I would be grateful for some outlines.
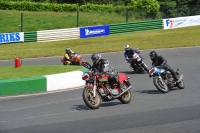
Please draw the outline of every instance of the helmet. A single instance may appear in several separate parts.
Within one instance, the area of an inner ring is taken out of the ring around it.
[[[101,54],[99,53],[96,53],[92,54],[91,58],[93,63],[97,64],[101,58]]]
[[[151,51],[149,55],[151,59],[155,59],[153,58],[157,57],[157,53],[155,51]]]
[[[124,49],[127,50],[129,50],[129,45],[127,43],[125,46],[124,44]]]
[[[70,49],[70,47],[66,47],[66,51],[69,51]]]

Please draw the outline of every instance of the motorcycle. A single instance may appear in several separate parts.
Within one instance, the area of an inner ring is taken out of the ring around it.
[[[151,77],[153,77],[153,82],[155,86],[159,91],[163,93],[167,93],[169,90],[170,89],[174,87],[178,87],[180,89],[184,89],[185,87],[183,80],[179,81],[181,82],[176,82],[174,77],[173,76],[170,71],[165,71],[167,70],[158,67],[152,66],[152,67],[149,71],[150,78]],[[180,70],[178,68],[175,73],[179,76],[180,75],[178,71]]]
[[[81,58],[83,57],[79,54],[75,54],[74,57],[73,55],[71,59],[72,65],[81,65],[87,68],[90,64],[85,60]],[[61,63],[62,61],[63,65],[67,65],[67,61],[63,58],[65,57],[61,58]]]
[[[117,87],[117,84],[112,84],[108,82],[108,76],[107,74],[103,75],[99,76],[101,75],[94,74],[94,72],[89,71],[82,76],[82,80],[85,80],[86,82],[82,95],[84,101],[87,106],[91,109],[98,109],[101,103],[101,101],[111,101],[115,99],[118,99],[121,103],[126,104],[128,104],[131,100],[131,93],[130,89],[132,88],[131,82],[130,84],[129,79],[125,74],[122,73],[119,73],[119,80],[121,84],[121,88]]]
[[[140,57],[138,53],[134,53],[133,57],[128,60],[130,61],[128,61],[130,64],[132,68],[132,70],[133,68],[135,72],[139,72],[143,73],[147,72],[145,73],[149,73],[149,71],[148,67],[144,62],[142,58]]]

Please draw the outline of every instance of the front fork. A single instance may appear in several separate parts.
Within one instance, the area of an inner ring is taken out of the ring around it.
[[[125,85],[126,84],[128,86],[132,85],[131,84],[129,80],[125,80],[123,81]]]
[[[95,75],[94,82],[93,95],[94,98],[96,95],[96,77]]]
[[[160,75],[157,77],[162,84],[165,84],[163,81],[162,77]]]

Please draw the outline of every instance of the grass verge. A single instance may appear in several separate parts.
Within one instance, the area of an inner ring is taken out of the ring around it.
[[[77,70],[79,70],[83,67],[79,66],[72,66],[54,65],[42,66],[44,65],[39,65],[37,66],[21,66],[21,68],[16,68],[12,66],[2,66],[0,67],[0,71],[1,75],[0,76],[0,80],[3,79],[20,78],[25,78],[37,76],[46,75],[61,73]]]
[[[53,12],[47,11],[41,12],[25,11],[5,10],[0,10],[0,16],[1,16],[0,20],[2,26],[0,28],[0,33],[18,32],[21,31],[21,27],[19,27],[19,26],[21,22],[21,13],[23,13],[23,30],[24,32],[31,31],[50,30],[54,29],[58,29],[78,27],[107,24],[118,23],[126,22],[125,15],[123,16],[115,13],[97,12],[79,12],[79,21],[77,26],[77,12]],[[131,17],[129,21],[135,21]]]

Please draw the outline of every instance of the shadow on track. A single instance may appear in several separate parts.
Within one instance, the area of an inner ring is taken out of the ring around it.
[[[118,73],[131,74],[145,74],[147,73],[141,72],[129,71],[121,71]]]
[[[167,94],[167,93],[163,93],[157,90],[142,90],[140,91],[133,91],[136,92],[142,93],[153,94]],[[168,94],[169,92],[179,90],[181,89],[176,88],[172,88],[171,90],[170,88]]]
[[[118,102],[102,102],[100,106],[100,108],[104,107],[108,107],[118,105],[122,103]],[[90,108],[85,105],[73,105],[75,106],[71,109],[80,110],[92,110]]]

